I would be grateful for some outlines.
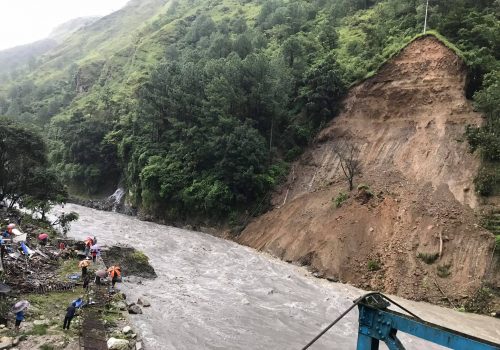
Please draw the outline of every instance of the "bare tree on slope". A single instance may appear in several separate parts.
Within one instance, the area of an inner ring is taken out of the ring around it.
[[[359,149],[356,145],[348,141],[346,141],[341,144],[336,144],[333,148],[334,153],[339,157],[340,163],[341,168],[345,177],[348,182],[350,192],[353,188],[353,183],[354,177],[361,173],[361,167],[359,159]]]

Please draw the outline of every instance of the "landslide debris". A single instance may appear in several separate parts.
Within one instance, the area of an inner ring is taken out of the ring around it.
[[[276,255],[285,260],[307,264],[317,275],[352,284],[365,289],[379,290],[416,300],[422,300],[449,305],[464,305],[484,286],[483,282],[489,271],[494,242],[492,234],[480,226],[475,210],[480,207],[472,182],[479,165],[478,158],[468,152],[467,143],[462,141],[466,124],[481,124],[481,116],[474,111],[464,92],[467,73],[465,64],[455,53],[433,36],[425,36],[415,40],[384,65],[377,74],[354,87],[345,99],[342,112],[319,134],[314,143],[293,166],[293,174],[273,198],[274,209],[252,221],[236,240],[241,243]],[[334,148],[346,142],[354,143],[359,149],[362,174],[355,179],[355,187],[362,183],[369,187],[349,193]],[[418,257],[424,254],[436,254],[436,260],[429,264]],[[344,192],[341,205],[336,205]]]

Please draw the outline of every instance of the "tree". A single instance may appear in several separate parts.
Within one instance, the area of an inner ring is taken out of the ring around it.
[[[241,34],[236,38],[233,44],[233,50],[243,59],[252,52],[252,43],[247,34]]]
[[[116,184],[118,176],[118,165],[115,146],[105,141],[106,134],[112,130],[110,124],[89,116],[85,116],[80,112],[75,112],[68,121],[62,120],[55,123],[57,133],[54,138],[60,143],[57,152],[53,152],[52,159],[59,159],[58,169],[66,181],[89,193],[94,193],[100,190],[103,186],[107,185],[111,186]]]
[[[79,219],[79,215],[75,212],[71,212],[67,214],[63,212],[62,214],[58,216],[57,220],[52,223],[52,226],[58,225],[62,228],[63,234],[64,235],[66,235],[69,230],[71,226],[71,222],[75,221]]]
[[[55,173],[49,170],[42,168],[38,168],[33,172],[33,176],[30,180],[29,189],[30,187],[29,193],[21,198],[20,203],[22,207],[25,207],[41,215],[41,219],[45,221],[45,215],[55,205],[65,203],[68,197],[68,193]]]
[[[495,162],[500,161],[500,71],[493,71],[485,76],[484,83],[485,87],[480,91],[475,94],[476,106],[484,113],[486,121],[481,127],[472,126],[468,126],[466,132],[471,150],[479,149],[484,160]]]
[[[354,177],[361,173],[361,167],[359,159],[359,151],[358,147],[349,141],[346,141],[342,144],[336,144],[333,149],[334,153],[339,157],[340,166],[349,186],[349,191],[352,191],[353,187],[353,183]]]
[[[301,59],[304,52],[303,44],[299,38],[294,35],[286,40],[283,44],[282,49],[283,56],[285,61],[290,68],[293,68],[295,61]]]
[[[2,118],[0,121],[0,201],[6,199],[10,199],[13,206],[23,195],[28,195],[34,192],[36,188],[33,181],[39,168],[46,166],[47,161],[45,144],[40,136],[34,132],[15,123],[8,119]]]
[[[299,98],[305,106],[307,114],[310,119],[316,128],[333,117],[337,111],[340,100],[347,90],[347,85],[343,78],[344,70],[337,61],[334,55],[331,54],[310,67],[304,75],[304,84],[299,93]]]

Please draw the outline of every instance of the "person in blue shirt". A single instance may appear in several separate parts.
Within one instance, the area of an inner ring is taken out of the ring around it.
[[[24,310],[22,310],[16,313],[15,330],[17,334],[19,331],[20,325],[21,323],[24,319]]]

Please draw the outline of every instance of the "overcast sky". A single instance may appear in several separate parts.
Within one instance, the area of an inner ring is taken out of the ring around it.
[[[0,0],[0,49],[3,49],[28,43],[47,37],[53,28],[73,18],[86,16],[105,15],[117,10],[124,6],[129,0]]]

